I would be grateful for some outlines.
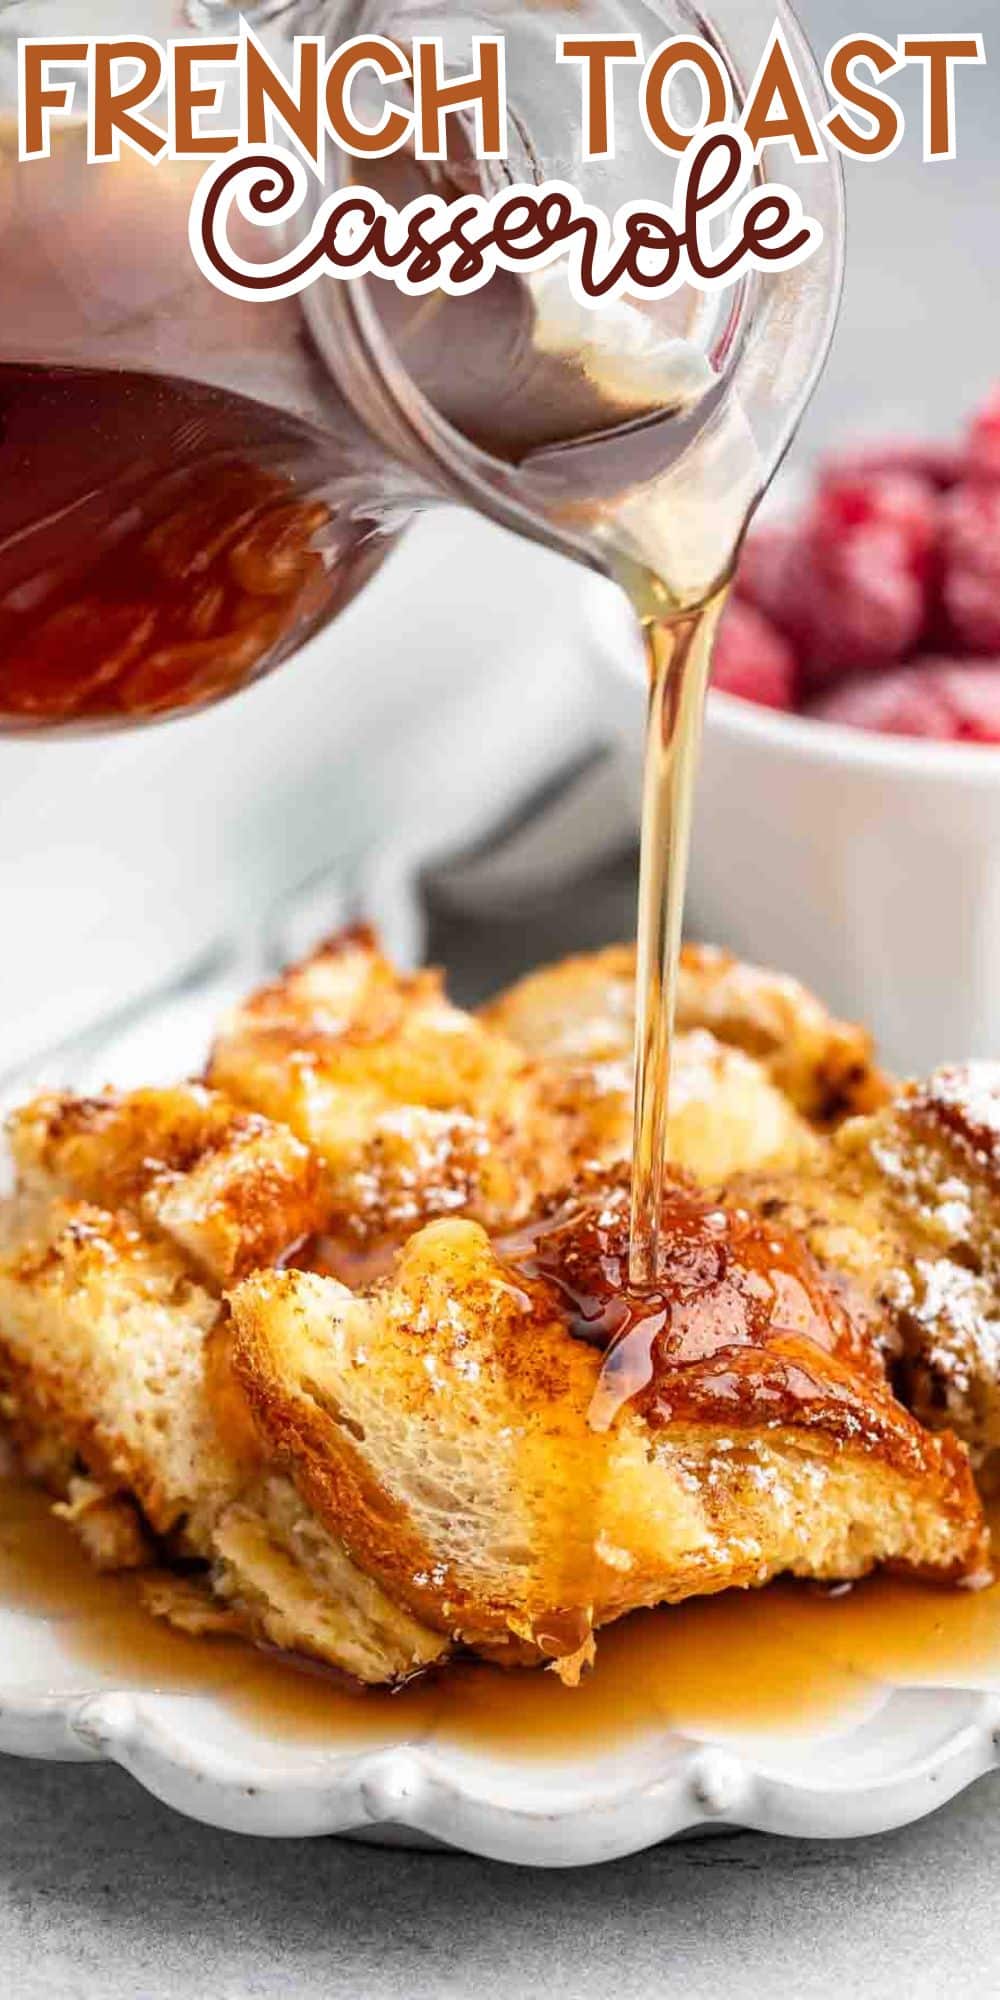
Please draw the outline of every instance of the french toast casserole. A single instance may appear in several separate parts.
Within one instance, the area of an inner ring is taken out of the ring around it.
[[[899,1087],[878,1071],[865,1033],[836,1021],[798,985],[701,948],[684,953],[657,1288],[636,1298],[627,1287],[634,962],[617,948],[536,973],[474,1016],[450,1004],[437,973],[398,974],[363,929],[339,936],[236,1009],[221,1026],[203,1079],[168,1089],[35,1099],[10,1120],[13,1187],[0,1205],[0,1421],[27,1474],[44,1484],[98,1566],[141,1570],[150,1608],[192,1631],[235,1631],[336,1667],[366,1684],[397,1683],[462,1651],[513,1666],[549,1663],[571,1684],[592,1658],[598,1628],[632,1610],[791,1574],[841,1583],[884,1563],[953,1585],[989,1575],[990,1544],[976,1482],[1000,1448],[1000,1072],[982,1064]]]

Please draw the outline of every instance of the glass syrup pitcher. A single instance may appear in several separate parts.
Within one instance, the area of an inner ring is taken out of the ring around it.
[[[645,616],[705,599],[728,569],[747,518],[783,451],[825,352],[836,304],[840,250],[839,178],[832,165],[797,166],[785,147],[760,172],[798,186],[826,233],[823,249],[804,266],[709,295],[684,291],[658,303],[575,309],[557,271],[525,280],[502,273],[470,298],[408,299],[384,282],[322,280],[291,301],[239,302],[215,290],[196,268],[187,241],[187,211],[203,162],[148,162],[127,150],[116,164],[86,165],[84,119],[54,118],[51,159],[16,162],[16,45],[19,36],[84,37],[97,26],[92,0],[16,0],[0,9],[0,259],[7,305],[0,328],[0,731],[85,728],[143,721],[214,702],[285,659],[356,594],[417,508],[456,498],[620,578]],[[638,125],[634,71],[621,73],[615,161],[583,163],[579,73],[553,60],[557,32],[638,33],[647,49],[672,32],[700,33],[714,41],[733,75],[737,104],[774,18],[774,6],[731,0],[705,16],[682,0],[579,0],[430,5],[418,0],[362,0],[362,4],[264,5],[247,17],[278,62],[295,33],[442,35],[449,70],[468,71],[476,33],[506,35],[512,143],[508,161],[474,165],[460,118],[451,119],[453,156],[490,191],[506,182],[566,178],[609,212],[630,196],[669,198],[675,163],[654,149]],[[100,32],[235,34],[239,16],[214,0],[135,6],[101,7]],[[339,156],[332,167],[395,193],[451,171],[400,159],[356,163]],[[820,84],[787,9],[778,9],[819,108]],[[700,94],[679,75],[674,116],[695,123]]]
[[[79,730],[158,719],[213,703],[283,662],[352,600],[418,509],[456,499],[614,578],[627,591],[648,640],[650,706],[640,896],[632,1281],[654,1280],[669,1054],[694,773],[713,631],[744,530],[787,446],[826,354],[839,302],[843,235],[841,177],[836,159],[799,164],[787,146],[766,148],[756,176],[792,187],[823,230],[822,246],[804,264],[747,277],[727,290],[578,307],[557,265],[529,278],[501,272],[474,295],[409,298],[383,280],[319,280],[293,299],[242,302],[218,292],[198,270],[187,243],[188,208],[204,162],[150,163],[127,151],[116,164],[87,166],[84,122],[56,119],[51,159],[17,164],[15,41],[24,34],[83,38],[94,29],[92,0],[16,0],[0,9],[0,255],[8,304],[0,329],[0,732]],[[271,0],[246,16],[286,75],[293,35],[440,36],[450,75],[471,71],[477,34],[506,36],[511,145],[506,161],[476,163],[462,114],[451,118],[448,161],[353,160],[330,149],[330,180],[372,182],[400,205],[414,194],[565,180],[610,215],[629,199],[671,201],[678,161],[655,147],[640,122],[635,69],[618,77],[615,159],[585,161],[579,70],[554,61],[557,34],[635,34],[646,52],[674,33],[708,39],[728,70],[737,117],[777,16],[818,120],[825,110],[821,79],[789,8],[769,0],[561,0]],[[187,7],[102,5],[101,33],[236,35],[240,15],[221,0],[187,0]],[[702,88],[679,70],[669,108],[678,127],[698,125]]]

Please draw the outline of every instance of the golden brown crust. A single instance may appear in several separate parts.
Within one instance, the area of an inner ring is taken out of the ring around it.
[[[318,1162],[291,1133],[196,1083],[165,1089],[88,1097],[49,1095],[34,1100],[10,1121],[10,1145],[23,1185],[40,1185],[115,1211],[128,1210],[179,1247],[219,1287],[238,1280],[257,1265],[279,1263],[306,1235],[322,1227],[326,1213]]]
[[[304,1399],[289,1396],[244,1316],[234,1347],[233,1368],[272,1463],[286,1471],[308,1506],[328,1528],[334,1523],[353,1561],[425,1625],[444,1634],[469,1638],[472,1600],[468,1592],[450,1588],[446,1599],[428,1581],[437,1564],[402,1499],[374,1476],[363,1456],[353,1448],[352,1419],[312,1375],[303,1380]],[[272,1274],[266,1279],[268,1298],[281,1300],[296,1313],[299,1273]]]
[[[849,1278],[872,1336],[886,1352],[903,1398],[928,1427],[954,1429],[982,1461],[1000,1445],[1000,1065],[980,1063],[941,1071],[925,1083],[906,1086],[878,1115],[847,1122],[815,1159],[793,1174],[750,1179],[743,1188],[747,1200],[804,1237],[820,1260]]]
[[[542,1289],[542,1311],[559,1312],[574,1338],[590,1341],[604,1354],[603,1375],[613,1413],[623,1391],[630,1391],[627,1406],[655,1432],[677,1424],[814,1434],[837,1448],[860,1449],[907,1476],[936,1484],[942,1501],[972,1525],[980,1513],[966,1453],[951,1435],[933,1441],[892,1394],[883,1359],[864,1320],[855,1318],[835,1273],[824,1271],[800,1239],[739,1203],[712,1198],[684,1180],[667,1181],[660,1228],[663,1277],[651,1292],[630,1296],[628,1281],[629,1185],[625,1175],[611,1188],[586,1177],[555,1219],[523,1232],[509,1265],[514,1276]],[[984,1568],[984,1545],[972,1542],[973,1569]]]
[[[231,1372],[217,1272],[240,1273],[256,1264],[266,1232],[282,1246],[326,1213],[309,1207],[318,1176],[301,1143],[197,1089],[79,1102],[45,1099],[21,1114],[15,1133],[21,1188],[0,1214],[0,1412],[29,1469],[74,1506],[74,1525],[94,1560],[133,1563],[150,1550],[126,1531],[136,1502],[170,1558],[196,1556],[209,1566],[213,1588],[243,1631],[379,1682],[400,1680],[448,1649],[439,1634],[424,1629],[355,1568],[338,1540],[311,1518],[289,1484],[270,1476],[261,1443]],[[83,1185],[132,1205],[109,1209],[78,1197]]]
[[[331,1236],[364,1248],[387,1238],[396,1242],[436,1215],[467,1214],[497,1228],[529,1213],[587,1164],[611,1164],[629,1155],[635,954],[623,947],[571,960],[528,978],[473,1019],[449,1005],[436,972],[401,975],[384,959],[370,931],[358,928],[335,937],[235,1010],[217,1038],[208,1074],[217,1087],[287,1125],[324,1160]],[[714,953],[687,951],[681,981],[681,1032],[675,1048],[670,1136],[671,1158],[708,1182],[742,1170],[797,1163],[814,1144],[814,1124],[879,1098],[882,1087],[863,1033],[836,1022],[803,989]]]
[[[935,1132],[958,1151],[967,1173],[971,1172],[1000,1194],[1000,1064],[981,1062],[939,1069],[928,1082],[907,1087],[899,1101],[902,1113],[915,1128],[925,1127],[929,1137]]]
[[[875,1062],[871,1035],[860,1026],[837,1020],[806,988],[790,977],[750,966],[711,946],[687,945],[682,954],[678,996],[678,1027],[707,1027],[724,1042],[737,1046],[764,1062],[772,1078],[804,1116],[826,1127],[846,1117],[877,1109],[890,1096],[890,1083]]]
[[[683,949],[679,981],[677,1070],[683,1079],[687,1038],[711,1035],[717,1050],[737,1052],[757,1065],[757,1115],[769,1117],[775,1128],[770,1153],[802,1151],[803,1135],[790,1114],[824,1128],[849,1115],[875,1109],[887,1098],[887,1083],[874,1061],[871,1038],[863,1029],[834,1019],[816,998],[794,980],[747,965],[717,949],[689,944]],[[529,975],[483,1010],[481,1018],[542,1063],[553,1062],[581,1079],[614,1061],[630,1062],[634,1029],[635,951],[631,946],[616,946],[570,959]],[[715,1164],[718,1177],[765,1162],[751,1158],[744,1140],[742,1157],[725,1157],[719,1139]],[[735,1093],[749,1087],[748,1074],[737,1067],[719,1076],[719,1086]],[[785,1131],[762,1090],[766,1078],[785,1106]],[[682,1127],[671,1155],[686,1166]],[[702,1088],[702,1098],[711,1103],[711,1091]]]
[[[953,1439],[931,1439],[895,1400],[861,1330],[807,1253],[739,1210],[720,1214],[691,1187],[674,1189],[672,1273],[654,1307],[655,1327],[637,1326],[645,1375],[608,1418],[599,1401],[618,1349],[595,1346],[595,1259],[608,1286],[602,1312],[623,1297],[617,1270],[626,1227],[615,1189],[603,1189],[596,1225],[592,1185],[578,1211],[497,1251],[472,1223],[434,1223],[406,1246],[393,1280],[363,1301],[311,1273],[260,1274],[234,1293],[234,1367],[270,1449],[322,1520],[336,1524],[355,1560],[424,1622],[492,1655],[575,1657],[593,1628],[633,1607],[765,1580],[785,1568],[817,1576],[857,1575],[882,1560],[951,1578],[983,1574],[988,1541],[965,1454]]]
[[[389,1235],[401,1240],[424,1220],[439,1214],[470,1213],[492,1222],[526,1213],[542,1191],[565,1177],[573,1136],[572,1120],[549,1100],[532,1066],[514,1045],[450,1004],[436,970],[402,975],[380,954],[372,934],[362,926],[334,938],[234,1011],[216,1039],[208,1071],[212,1084],[289,1126],[324,1162],[331,1228],[362,1244]]]
[[[103,1211],[94,1204],[55,1201],[0,1261],[0,1371],[14,1406],[14,1436],[22,1424],[59,1432],[88,1472],[111,1489],[133,1492],[156,1534],[170,1535],[199,1502],[198,1478],[212,1485],[233,1471],[202,1397],[202,1361],[205,1336],[218,1315],[218,1302],[193,1280],[172,1247],[149,1241],[130,1216]]]
[[[866,1449],[919,1476],[927,1467],[927,1441],[889,1392],[885,1368],[864,1327],[855,1322],[837,1285],[793,1235],[745,1208],[708,1197],[692,1184],[675,1178],[664,1187],[661,1221],[662,1278],[651,1290],[631,1294],[628,1279],[629,1191],[627,1175],[608,1186],[584,1180],[558,1211],[500,1248],[515,1283],[528,1286],[543,1316],[561,1315],[571,1333],[604,1354],[603,1378],[613,1408],[617,1376],[632,1408],[653,1430],[678,1422],[747,1427],[804,1427],[840,1444],[863,1440]]]

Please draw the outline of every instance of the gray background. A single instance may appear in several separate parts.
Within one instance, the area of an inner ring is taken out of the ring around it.
[[[927,1822],[895,1835],[855,1844],[782,1844],[745,1835],[674,1847],[574,1877],[514,1871],[461,1858],[383,1853],[336,1842],[253,1844],[174,1819],[117,1772],[5,1762],[0,1767],[0,1980],[16,2000],[174,1996],[398,1996],[489,1994],[643,1995],[668,1990],[713,2000],[719,1995],[985,1995],[1000,1991],[993,1911],[1000,1864],[1000,1790],[989,1780]],[[803,432],[810,448],[861,430],[948,432],[1000,369],[997,218],[1000,94],[995,69],[960,77],[960,159],[931,170],[919,166],[919,119],[892,162],[852,172],[849,282],[838,346]],[[851,30],[992,30],[1000,27],[999,0],[909,0],[906,6],[815,0],[801,9],[817,44]],[[462,967],[466,986],[485,988],[515,960],[575,942],[540,912],[534,933],[489,937],[438,927],[434,946]],[[611,877],[589,904],[587,941],[627,929],[630,882]]]
[[[777,1843],[751,1836],[726,1836],[659,1849],[622,1863],[570,1874],[520,1871],[456,1856],[388,1852],[340,1842],[260,1843],[202,1830],[169,1814],[114,1771],[11,1764],[0,1792],[0,1874],[4,1882],[0,1954],[12,2000],[250,2000],[425,2000],[466,2000],[632,2000],[645,1995],[684,1995],[686,2000],[830,2000],[853,1995],[963,2000],[999,1991],[994,1905],[1000,1860],[1000,1789],[990,1781],[932,1820],[896,1835],[853,1844]]]
[[[801,431],[801,450],[864,431],[951,435],[1000,372],[1000,219],[1000,0],[799,0],[798,11],[816,49],[824,51],[850,32],[876,33],[893,42],[901,34],[982,32],[989,62],[982,68],[965,67],[958,73],[958,158],[924,167],[921,157],[921,100],[919,74],[892,79],[890,87],[907,113],[907,130],[901,146],[888,161],[848,167],[848,269],[842,317],[827,370]]]

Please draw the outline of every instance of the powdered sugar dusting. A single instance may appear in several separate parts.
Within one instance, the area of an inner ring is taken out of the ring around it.
[[[913,1108],[935,1118],[947,1128],[951,1136],[973,1152],[980,1166],[1000,1167],[1000,1063],[981,1061],[938,1071],[924,1089],[914,1093]]]

